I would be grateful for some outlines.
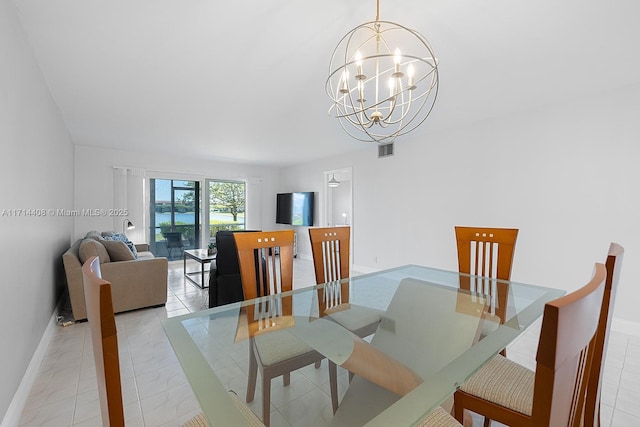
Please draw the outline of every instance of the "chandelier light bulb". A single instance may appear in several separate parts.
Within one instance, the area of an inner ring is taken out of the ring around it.
[[[400,50],[397,47],[394,52],[393,58],[394,64],[394,72],[391,76],[395,78],[400,78],[404,77],[404,73],[401,70],[401,61],[402,59]]]
[[[358,49],[355,54],[355,61],[358,68],[359,66],[359,70],[362,66],[362,55],[360,51]]]
[[[343,72],[342,79],[342,85],[340,89],[340,93],[344,94],[343,95],[348,93],[349,92],[348,85],[348,77],[349,79],[348,71],[346,68]]]
[[[394,97],[395,93],[395,86],[396,82],[394,78],[389,78],[388,82],[389,92],[389,97],[392,98]]]
[[[408,83],[407,85],[409,90],[413,90],[417,87],[414,85],[414,81],[415,69],[412,63],[410,63],[407,68]]]

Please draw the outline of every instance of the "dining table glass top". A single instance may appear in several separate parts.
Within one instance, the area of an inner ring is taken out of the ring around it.
[[[329,393],[321,393],[329,409],[312,425],[347,426],[412,426],[444,401],[478,369],[509,344],[541,315],[545,303],[563,295],[565,291],[535,285],[501,281],[415,265],[407,265],[268,297],[232,304],[168,319],[163,322],[164,329],[205,415],[211,426],[241,426],[247,423],[231,401],[228,391],[233,390],[243,399],[246,391],[249,359],[249,339],[269,340],[271,334],[289,334],[311,347],[333,362],[355,373],[353,380],[341,383],[341,400],[337,412],[333,415]],[[350,324],[375,321],[377,325],[373,334],[363,339],[347,329]],[[284,393],[283,398],[295,403],[296,393]],[[282,382],[273,380],[272,388],[283,387]],[[335,304],[326,309],[329,299]]]

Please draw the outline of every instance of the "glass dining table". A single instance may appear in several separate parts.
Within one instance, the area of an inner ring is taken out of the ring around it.
[[[515,339],[542,314],[545,303],[563,295],[566,291],[535,285],[503,281],[415,265],[407,265],[321,285],[307,287],[274,297],[240,302],[168,319],[162,324],[204,414],[211,426],[241,426],[247,423],[234,405],[228,391],[234,389],[243,400],[246,387],[249,358],[249,340],[258,335],[268,336],[271,331],[285,331],[308,345],[339,366],[347,366],[356,373],[352,381],[342,381],[342,397],[337,411],[333,414],[329,393],[320,393],[328,408],[321,420],[315,420],[311,425],[346,426],[412,426],[450,397],[459,385]],[[379,314],[376,332],[364,340],[344,328],[336,319],[368,311]],[[327,295],[339,299],[338,316],[325,315],[324,306]],[[276,316],[265,322],[256,317],[265,310],[254,310],[259,305]],[[291,399],[290,405],[296,405],[295,393],[284,393],[282,399]],[[273,381],[272,388],[283,387],[281,381]],[[495,315],[500,312],[504,320]]]

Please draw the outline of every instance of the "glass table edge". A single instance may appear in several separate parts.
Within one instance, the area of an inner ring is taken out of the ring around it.
[[[249,424],[242,414],[236,409],[229,393],[211,369],[208,363],[193,341],[190,335],[182,323],[176,317],[163,320],[162,325],[195,396],[200,404],[200,408],[211,426],[218,425],[222,426],[235,425],[240,426]],[[183,318],[192,316],[179,316]]]
[[[191,338],[183,323],[186,320],[237,310],[256,301],[255,300],[238,302],[165,319],[161,322],[165,331],[205,416],[211,425],[246,425],[247,421],[234,406],[228,393],[207,362]],[[446,397],[440,399],[436,396],[432,397],[434,404],[425,411],[420,411],[420,418],[412,417],[417,413],[413,404],[418,401],[424,403],[424,399],[434,393],[428,385],[429,381],[424,383],[369,422],[366,426],[387,426],[400,420],[411,418],[405,425],[416,425],[421,417],[429,413],[444,401]],[[539,317],[546,302],[564,295],[565,291],[541,286],[510,281],[509,283],[545,291],[547,292],[516,317],[520,318],[525,312],[537,309],[537,313],[527,326]],[[356,282],[383,273],[391,273],[410,268],[419,268],[454,275],[472,277],[480,277],[454,271],[412,264],[407,264],[364,274],[340,280],[340,282]],[[282,297],[324,288],[325,284],[318,284],[282,293]],[[475,372],[475,369],[457,382],[461,384]],[[515,339],[525,328],[521,328],[511,340]],[[267,300],[270,297],[262,297],[257,300]],[[448,370],[457,360],[445,368]],[[430,379],[435,380],[440,373]],[[506,282],[501,280],[490,278],[497,281]]]
[[[525,286],[533,286],[538,289],[547,289],[546,293],[540,297],[505,324],[476,344],[474,352],[466,352],[431,377],[426,379],[423,383],[367,423],[365,427],[386,427],[390,425],[417,426],[420,421],[450,397],[454,391],[485,364],[477,366],[473,363],[479,352],[485,351],[491,353],[486,362],[500,352],[487,349],[505,348],[507,344],[514,340],[541,316],[546,303],[567,294],[565,290],[548,288],[532,285]],[[441,381],[450,382],[449,378],[454,378],[454,382],[450,384],[451,394],[444,395],[432,386],[435,382]],[[424,402],[431,402],[431,406],[425,407]]]

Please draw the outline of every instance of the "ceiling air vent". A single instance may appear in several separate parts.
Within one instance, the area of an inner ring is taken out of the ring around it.
[[[378,147],[378,158],[388,157],[389,156],[393,156],[394,152],[394,144],[392,141],[391,143],[383,144],[379,144]]]

